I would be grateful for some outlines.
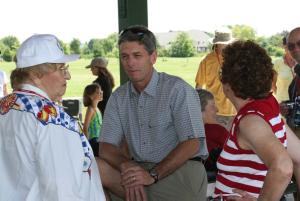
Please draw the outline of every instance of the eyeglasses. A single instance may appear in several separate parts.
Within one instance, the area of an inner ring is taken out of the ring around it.
[[[300,40],[299,40],[295,43],[289,43],[288,42],[287,47],[289,51],[294,51],[296,47],[297,46],[300,50]]]
[[[65,65],[58,68],[58,69],[61,73],[62,71],[63,76],[67,76],[69,74],[69,70],[67,69],[69,69],[69,65]]]

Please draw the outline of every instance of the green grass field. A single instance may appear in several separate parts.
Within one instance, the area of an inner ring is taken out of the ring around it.
[[[156,70],[160,72],[164,72],[181,77],[183,79],[187,82],[192,86],[196,85],[195,84],[194,80],[197,72],[199,63],[202,57],[191,57],[189,58],[158,58],[157,62],[155,66]],[[70,62],[70,72],[72,77],[68,84],[67,90],[64,98],[73,97],[81,97],[85,86],[92,82],[96,77],[91,74],[90,69],[84,69],[91,61],[86,59],[82,59],[75,62]],[[115,90],[120,84],[119,65],[119,60],[116,58],[109,58],[109,62],[108,67],[110,71],[113,74],[116,84]],[[7,63],[9,62],[0,62],[0,69],[6,71],[8,78],[11,71],[15,68],[15,64],[13,62]],[[10,87],[8,91],[11,91]]]

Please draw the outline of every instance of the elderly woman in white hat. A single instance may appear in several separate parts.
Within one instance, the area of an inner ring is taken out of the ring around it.
[[[77,121],[68,115],[63,108],[55,104],[56,100],[64,95],[68,81],[71,77],[66,63],[78,59],[80,55],[65,55],[56,37],[48,34],[38,34],[32,36],[25,41],[17,51],[17,66],[11,76],[14,92],[1,99],[0,104],[0,175],[1,181],[0,200],[29,201],[35,201],[39,200],[50,201],[82,200],[89,201],[101,201],[105,199],[96,162],[91,149]]]
[[[204,57],[204,59],[200,62],[198,71],[195,80],[197,89],[205,89],[211,92],[215,96],[216,105],[218,109],[217,118],[218,122],[228,130],[229,130],[234,116],[236,112],[230,100],[225,97],[219,77],[219,73],[220,73],[223,60],[222,55],[222,51],[225,46],[230,43],[234,41],[230,30],[226,28],[222,28],[215,31],[215,36],[212,41],[213,45],[212,49],[213,51]]]

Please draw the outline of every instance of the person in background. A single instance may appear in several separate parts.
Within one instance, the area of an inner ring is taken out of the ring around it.
[[[206,137],[207,147],[209,153],[209,157],[205,162],[205,167],[207,171],[215,172],[217,171],[216,162],[219,155],[228,136],[229,136],[229,132],[222,126],[218,124],[216,116],[218,110],[215,104],[215,102],[213,94],[206,90],[202,89],[197,89],[197,92],[199,96],[201,107],[202,116],[204,124]]]
[[[299,97],[300,93],[300,27],[297,27],[290,31],[290,32],[287,38],[287,48],[293,58],[296,62],[297,63],[294,69],[296,75],[295,76],[289,87],[289,93],[290,101],[295,102],[297,96],[298,97]],[[299,113],[300,109],[300,105],[294,105],[293,108],[294,114],[293,112],[291,116],[290,114],[290,121],[288,122],[291,126],[296,135],[300,138],[300,118]],[[298,190],[296,195],[295,196],[295,200],[300,201],[300,186],[298,183]],[[299,104],[299,99],[297,101]],[[297,114],[296,116],[294,115]]]
[[[96,80],[93,81],[93,83],[95,83],[99,84],[103,92],[103,99],[100,103],[99,101],[98,107],[101,112],[102,116],[104,115],[105,108],[109,98],[115,85],[114,80],[112,74],[108,71],[107,67],[108,63],[108,60],[102,57],[96,57],[98,58],[94,58],[91,62],[90,65],[86,66],[86,68],[90,68],[92,72],[93,75],[98,76]]]
[[[216,105],[218,109],[217,118],[218,122],[228,130],[229,130],[234,116],[236,113],[234,107],[228,98],[224,94],[222,87],[222,84],[219,79],[219,73],[220,73],[223,60],[222,55],[222,51],[224,47],[234,41],[231,34],[230,30],[226,28],[224,28],[215,31],[215,36],[213,40],[213,45],[212,49],[213,51],[206,56],[202,60],[199,65],[198,71],[195,80],[197,89],[201,88],[209,91],[215,96]]]
[[[224,144],[229,134],[227,130],[222,126],[218,123],[216,118],[218,109],[216,107],[213,94],[206,90],[202,89],[196,89],[199,96],[201,108],[202,115],[205,131],[207,145],[208,153],[209,151],[209,156],[204,163],[207,174],[208,183],[207,190],[207,197],[210,198],[213,196],[216,178],[217,170],[216,163],[219,156],[222,150]]]
[[[274,73],[272,61],[264,49],[252,41],[236,41],[225,48],[223,52],[224,61],[220,78],[223,85],[224,93],[232,102],[238,112],[233,122],[229,137],[217,162],[218,172],[215,190],[215,195],[225,197],[225,200],[279,200],[283,194],[292,177],[293,169],[299,186],[300,182],[300,142],[295,135],[284,122],[280,115],[278,102],[272,94],[271,89]],[[238,193],[233,196],[232,193]]]
[[[289,51],[291,55],[296,62],[297,63],[295,67],[294,68],[295,76],[289,87],[289,97],[291,101],[294,101],[295,98],[300,95],[300,78],[299,80],[300,74],[300,31],[300,27],[297,27],[290,32],[287,38],[287,48]]]
[[[281,114],[286,117],[287,124],[291,127],[298,137],[300,138],[300,115],[299,117],[300,109],[300,101],[299,97],[300,93],[300,63],[299,65],[300,59],[300,29],[299,27],[292,30],[287,37],[287,48],[290,54],[294,60],[295,60],[296,64],[293,69],[294,71],[294,75],[295,75],[288,88],[289,100],[288,102],[284,102],[280,104]]]
[[[101,160],[99,162],[103,185],[115,194],[125,200],[136,201],[142,201],[146,200],[153,201],[193,201],[206,200],[207,180],[205,169],[201,161],[207,157],[207,152],[204,129],[201,116],[201,112],[198,95],[194,89],[180,78],[155,71],[154,66],[157,58],[156,39],[153,33],[145,27],[136,25],[129,27],[121,32],[119,39],[120,60],[124,70],[129,77],[129,81],[114,91],[110,98],[106,108],[101,131],[99,152]],[[120,146],[123,139],[127,142],[131,158],[129,158],[121,151]]]
[[[296,27],[290,32],[287,38],[287,47],[291,55],[295,61],[299,64],[300,64],[300,27]]]
[[[99,145],[98,141],[102,123],[102,117],[100,112],[97,106],[100,101],[102,101],[103,97],[103,93],[100,86],[98,84],[94,83],[93,84],[87,85],[84,90],[83,97],[83,103],[86,108],[87,106],[83,128],[84,133],[89,140],[89,142],[93,150],[94,155],[97,156],[99,155]]]
[[[77,60],[80,55],[65,55],[58,40],[54,35],[46,34],[35,34],[23,42],[17,52],[17,59],[16,68],[12,73],[13,92],[0,100],[0,175],[1,181],[0,200],[11,201],[35,201],[39,200],[50,201],[72,201],[76,200],[95,201],[104,201],[105,198],[95,158],[78,122],[67,114],[62,107],[56,105],[55,101],[65,93],[68,81],[71,77],[66,63]]]
[[[286,37],[283,37],[282,42],[283,47],[285,52],[282,58],[280,58],[274,61],[274,69],[276,72],[276,77],[275,81],[276,85],[274,92],[274,94],[276,98],[279,103],[289,100],[288,88],[294,77],[295,76],[294,69],[293,69],[296,64],[295,60],[292,57],[289,52],[287,48],[287,44]]]
[[[6,74],[4,71],[0,70],[0,99],[8,94],[7,85],[8,82]]]

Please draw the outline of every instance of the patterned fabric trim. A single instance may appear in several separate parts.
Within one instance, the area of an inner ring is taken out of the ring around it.
[[[56,105],[48,99],[35,95],[31,95],[20,93],[13,93],[0,100],[0,114],[4,115],[12,109],[17,110],[23,112],[28,112],[33,114],[36,118],[38,120],[44,125],[53,124],[62,126],[69,130],[70,130],[76,133],[80,136],[85,157],[83,167],[83,171],[90,173],[92,150],[88,146],[87,140],[84,136],[82,127],[78,121],[71,117],[66,113],[62,107]]]

